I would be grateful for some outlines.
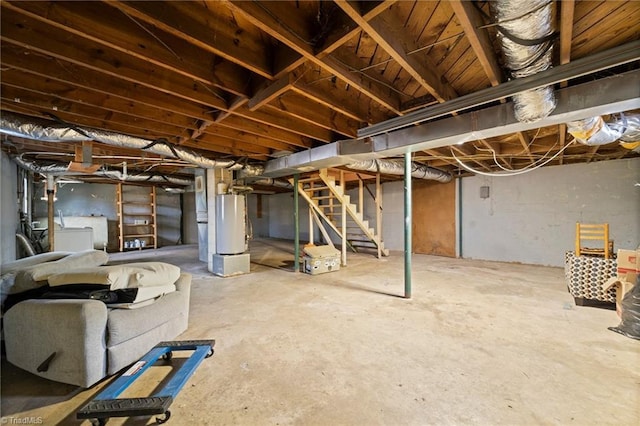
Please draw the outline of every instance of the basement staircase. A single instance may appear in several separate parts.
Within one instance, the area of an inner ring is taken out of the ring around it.
[[[345,230],[347,245],[356,252],[361,249],[375,250],[378,257],[389,255],[389,250],[384,248],[384,244],[381,237],[369,224],[368,220],[364,219],[362,212],[358,211],[358,206],[352,203],[349,195],[345,194],[344,187],[336,182],[336,178],[328,173],[328,169],[324,169],[307,177],[298,180],[298,193],[306,200],[310,207],[342,240],[343,236],[342,228],[343,213],[345,217]],[[293,186],[294,180],[289,179]]]

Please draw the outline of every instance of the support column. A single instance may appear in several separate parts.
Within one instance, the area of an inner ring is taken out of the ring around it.
[[[404,230],[404,298],[411,298],[411,279],[412,247],[412,187],[411,174],[412,170],[411,151],[406,151],[405,156],[404,185],[404,218],[405,216]]]
[[[381,243],[383,241],[382,224],[382,217],[381,213],[382,207],[382,193],[380,179],[380,173],[376,173],[376,195],[375,199],[376,219],[376,230],[378,237],[378,242],[377,255],[379,260],[382,256]]]
[[[293,187],[294,197],[294,222],[295,226],[294,247],[294,272],[298,273],[300,269],[299,261],[300,255],[299,228],[299,198],[298,194],[299,186],[299,174],[296,173],[294,176],[294,183]]]
[[[48,229],[47,227],[49,246],[49,251],[52,252],[55,250],[54,241],[55,234],[54,211],[54,204],[55,184],[53,175],[47,175],[46,190],[47,197],[48,215]]]
[[[206,189],[207,219],[208,217],[207,226],[207,259],[208,271],[213,273],[213,255],[217,253],[216,244],[216,187],[219,180],[215,169],[206,169]]]

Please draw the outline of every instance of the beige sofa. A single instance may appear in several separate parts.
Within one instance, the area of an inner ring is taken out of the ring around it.
[[[3,315],[3,328],[7,360],[13,364],[36,375],[52,380],[88,388],[106,376],[113,374],[137,360],[160,341],[172,340],[187,329],[189,309],[191,274],[177,272],[174,291],[141,303],[124,304],[127,309],[113,307],[99,300],[64,298],[48,299],[40,297],[21,301],[10,307]],[[108,281],[105,285],[115,286],[114,279],[122,286],[122,274],[117,274],[118,270],[127,271],[128,276],[146,277],[146,281],[139,279],[143,284],[154,276],[149,273],[131,272],[134,268],[128,264],[113,266],[86,265],[90,262],[101,263],[100,256],[93,253],[66,255],[59,259],[21,268],[3,268],[3,275],[14,274],[19,289],[26,292],[26,280],[41,284],[45,275],[45,286],[63,273],[73,282],[74,271],[79,272],[74,277],[85,276],[90,269],[96,271],[94,281]],[[88,281],[93,279],[81,278]]]

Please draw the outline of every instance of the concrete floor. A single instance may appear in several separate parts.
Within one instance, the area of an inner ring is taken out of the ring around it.
[[[181,339],[217,339],[215,356],[205,360],[172,405],[170,425],[220,425],[359,425],[363,424],[416,425],[502,424],[515,425],[544,424],[585,424],[640,425],[640,343],[606,329],[619,323],[614,310],[575,306],[567,292],[562,269],[545,267],[414,255],[412,300],[400,299],[403,289],[402,253],[379,260],[368,254],[350,254],[348,267],[338,272],[315,276],[291,273],[292,249],[290,243],[272,240],[252,241],[251,274],[227,279],[213,277],[197,259],[196,246],[183,246],[111,255],[113,261],[134,260],[168,261],[193,274],[190,326]],[[48,381],[18,370],[2,360],[2,423],[31,416],[45,424],[78,424],[74,412],[110,381],[106,380],[88,391]],[[171,367],[154,367],[131,390],[131,396],[148,396],[161,382]],[[143,425],[155,423],[153,418],[112,419],[109,424]]]

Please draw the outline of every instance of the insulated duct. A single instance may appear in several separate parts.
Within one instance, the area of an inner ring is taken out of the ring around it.
[[[553,1],[547,0],[498,0],[489,2],[493,19],[497,22],[498,38],[501,43],[505,65],[509,69],[511,77],[516,79],[533,75],[552,67],[553,44],[555,37],[553,11]],[[528,123],[537,121],[547,116],[555,109],[556,103],[552,85],[535,89],[529,90],[513,95],[515,116],[518,121]]]
[[[124,182],[130,182],[161,183],[187,186],[193,184],[193,180],[175,177],[142,173],[134,175],[129,174],[125,175],[119,171],[115,170],[99,170],[89,175],[103,177]],[[18,156],[13,158],[16,163],[22,167],[35,173],[46,175],[74,175],[75,173],[68,171],[68,166],[60,165],[40,165],[34,162],[26,160]],[[85,172],[81,175],[87,175]]]
[[[52,123],[51,121],[36,119],[9,112],[3,112],[0,118],[0,132],[18,137],[50,142],[77,142],[91,140],[118,147],[138,149],[164,156],[177,158],[203,168],[225,168],[231,170],[238,170],[242,169],[245,176],[260,175],[263,171],[263,166],[257,166],[242,164],[232,160],[212,160],[190,150],[174,145],[163,139],[153,141],[145,139],[91,128]]]
[[[640,114],[621,114],[614,119],[606,123],[601,116],[592,117],[581,120],[573,121],[567,123],[567,131],[579,142],[586,145],[602,145],[612,143],[619,140],[623,142],[633,142],[640,141]]]
[[[288,181],[282,179],[266,178],[252,178],[246,180],[253,185],[271,186],[289,189],[293,187]]]
[[[374,159],[355,162],[346,165],[347,169],[362,170],[373,172],[377,172],[385,174],[404,175],[404,160],[388,159]],[[413,162],[411,176],[417,178],[438,181],[442,183],[447,183],[451,181],[452,177],[450,174],[441,170],[417,163]]]

